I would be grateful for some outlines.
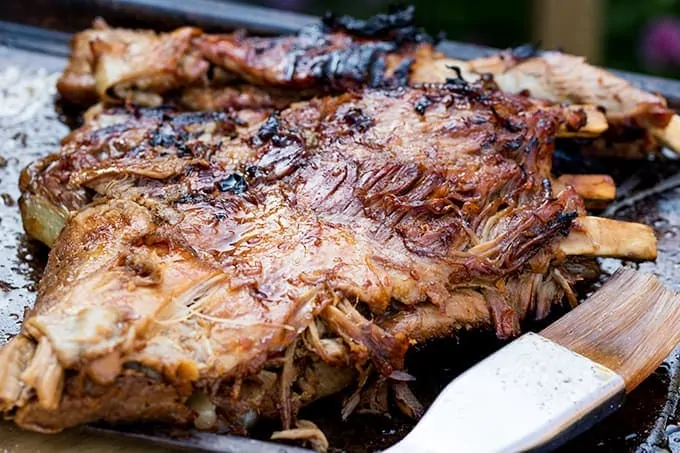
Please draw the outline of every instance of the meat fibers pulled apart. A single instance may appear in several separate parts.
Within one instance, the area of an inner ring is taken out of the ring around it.
[[[555,136],[562,129],[585,123],[576,111],[500,92],[489,79],[470,84],[455,78],[446,84],[362,90],[295,103],[284,110],[184,113],[165,108],[116,107],[92,113],[84,125],[63,140],[61,150],[31,165],[23,172],[21,208],[27,233],[53,247],[34,308],[26,316],[21,333],[0,349],[0,410],[22,427],[49,432],[91,422],[156,421],[243,433],[260,417],[280,418],[283,428],[292,428],[299,407],[348,387],[362,393],[372,380],[405,396],[404,355],[411,345],[471,328],[493,330],[501,339],[518,335],[521,321],[545,317],[553,304],[576,301],[572,286],[584,269],[559,247],[585,213],[582,200],[570,185],[552,189],[551,162]]]

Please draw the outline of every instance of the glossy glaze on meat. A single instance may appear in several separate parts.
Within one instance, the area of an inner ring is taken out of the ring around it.
[[[584,213],[583,202],[570,187],[556,194],[549,183],[554,134],[570,120],[562,108],[544,106],[528,98],[501,94],[489,80],[471,85],[457,78],[446,85],[360,91],[298,103],[275,113],[259,111],[180,113],[167,109],[118,108],[91,113],[84,126],[64,139],[61,151],[32,165],[23,173],[21,206],[27,232],[53,246],[34,310],[26,316],[22,333],[0,350],[0,409],[24,428],[51,431],[94,421],[155,420],[242,432],[259,416],[279,418],[288,429],[300,406],[357,382],[364,391],[368,376],[404,395],[403,356],[410,345],[468,328],[494,329],[502,339],[519,334],[519,321],[544,317],[554,303],[575,299],[571,287],[577,276],[557,248],[558,241],[569,233],[573,218]]]

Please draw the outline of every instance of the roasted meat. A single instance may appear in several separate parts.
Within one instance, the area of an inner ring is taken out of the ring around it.
[[[84,104],[91,104],[97,101],[99,97],[111,99],[117,96],[129,97],[133,94],[127,90],[135,86],[134,100],[142,104],[150,104],[157,103],[158,96],[172,89],[191,85],[208,73],[209,65],[193,47],[193,38],[202,35],[201,29],[185,27],[161,36],[152,31],[140,30],[110,29],[102,19],[94,21],[93,28],[77,35],[72,41],[72,57],[64,74],[57,84],[58,91],[69,101]]]
[[[360,87],[384,87],[431,82],[442,83],[459,71],[470,81],[491,73],[502,90],[511,93],[525,92],[551,102],[586,104],[603,108],[611,124],[647,129],[659,140],[675,150],[680,150],[680,121],[667,106],[665,99],[637,88],[615,75],[588,64],[581,58],[555,51],[541,52],[528,46],[469,61],[449,59],[434,49],[435,40],[414,25],[412,8],[400,9],[362,21],[346,17],[326,16],[320,24],[309,26],[294,35],[275,37],[250,36],[241,30],[232,34],[210,35],[188,26],[169,33],[159,33],[111,28],[99,20],[92,29],[76,34],[72,43],[73,51],[67,68],[57,86],[64,99],[89,106],[99,100],[112,103],[128,100],[138,105],[153,106],[169,103],[188,109],[200,110],[249,107],[281,108],[294,101],[322,94],[337,93]]]
[[[554,303],[577,302],[571,285],[582,275],[576,256],[590,229],[581,198],[569,184],[555,191],[551,184],[551,159],[556,133],[573,119],[574,111],[499,92],[489,79],[471,85],[458,78],[446,84],[364,90],[298,103],[275,113],[258,111],[183,113],[167,109],[114,108],[93,113],[83,126],[65,139],[61,150],[29,167],[22,176],[21,208],[28,233],[53,246],[34,309],[26,315],[21,333],[0,349],[0,410],[22,427],[49,432],[102,419],[111,422],[153,420],[242,433],[260,417],[279,417],[285,429],[292,428],[297,410],[303,405],[352,385],[367,391],[371,380],[392,389],[403,407],[410,399],[404,381],[404,354],[410,345],[468,328],[493,329],[501,339],[518,335],[521,320],[545,317]],[[638,225],[646,252],[626,249],[630,258],[654,257],[654,239],[648,228]],[[361,398],[350,398],[347,414]],[[290,436],[310,428],[303,422]]]
[[[109,28],[102,20],[95,21],[92,29],[76,34],[72,41],[72,58],[57,86],[64,99],[81,104],[92,104],[98,99],[110,102],[130,100],[139,105],[153,106],[176,97],[181,101],[184,89],[218,89],[227,86],[245,87],[244,82],[261,88],[261,93],[249,87],[250,107],[260,107],[263,93],[273,93],[275,101],[284,102],[330,92],[342,92],[364,86],[404,85],[408,80],[409,69],[413,62],[412,56],[421,46],[424,51],[431,50],[431,37],[413,27],[413,9],[409,8],[383,17],[368,36],[348,33],[343,21],[329,18],[323,24],[307,27],[295,35],[276,38],[249,37],[244,31],[221,35],[208,35],[195,28],[186,27],[167,33]],[[232,107],[230,102],[221,107]]]

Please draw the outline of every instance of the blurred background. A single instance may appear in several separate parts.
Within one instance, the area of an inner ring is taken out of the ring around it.
[[[592,62],[616,68],[643,72],[670,77],[680,77],[680,0],[424,0],[410,0],[416,7],[417,21],[433,34],[443,29],[449,39],[471,42],[502,48],[518,45],[530,41],[540,41],[543,48],[562,48],[570,52],[586,56]],[[365,17],[373,13],[385,11],[392,0],[242,0],[242,2],[318,15],[328,11]]]

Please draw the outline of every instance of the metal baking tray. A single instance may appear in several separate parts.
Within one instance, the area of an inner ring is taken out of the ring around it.
[[[169,29],[186,24],[193,24],[210,31],[227,31],[243,27],[255,33],[270,34],[294,31],[317,19],[308,16],[213,0],[29,0],[13,2],[5,1],[0,9],[0,344],[18,331],[25,307],[33,303],[36,283],[40,278],[47,254],[47,248],[27,239],[23,232],[17,205],[19,171],[30,162],[59,148],[59,141],[69,130],[55,97],[54,83],[68,56],[67,44],[70,33],[87,27],[95,16],[102,16],[113,25]],[[680,163],[672,158],[631,162],[619,160],[574,158],[572,154],[557,152],[556,165],[570,172],[610,173],[616,179],[619,192],[618,200],[608,208],[608,215],[619,219],[643,222],[653,226],[659,240],[659,259],[654,263],[622,263],[655,274],[675,290],[680,290]],[[680,427],[676,426],[678,400],[680,393],[680,351],[676,351],[653,375],[631,394],[622,410],[563,447],[562,451],[596,451],[607,452],[680,450]],[[410,430],[414,422],[394,413],[391,418],[357,414],[344,423],[340,416],[340,397],[332,397],[303,410],[303,416],[316,422],[329,438],[332,452],[367,453],[386,448]],[[413,387],[416,394],[425,404],[430,403],[450,379],[502,344],[489,334],[469,332],[454,340],[439,341],[419,348],[407,357],[408,369],[417,379]],[[98,427],[85,428],[105,435],[138,437],[160,444],[236,453],[282,453],[302,450],[229,436],[178,432],[160,427]],[[621,73],[625,77],[646,88],[664,94],[675,107],[680,106],[680,83],[671,80]],[[471,58],[490,52],[486,47],[444,41],[440,49],[452,57]],[[271,424],[252,434],[255,438],[265,440]],[[614,260],[603,260],[604,271],[615,269],[620,263]],[[543,325],[533,324],[526,329],[539,329]],[[489,425],[489,435],[493,435],[494,427]]]

